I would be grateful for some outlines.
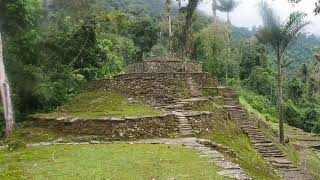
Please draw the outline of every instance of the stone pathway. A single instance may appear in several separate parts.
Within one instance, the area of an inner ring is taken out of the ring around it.
[[[286,158],[285,154],[260,131],[253,122],[249,121],[245,112],[240,105],[238,96],[236,92],[229,88],[221,88],[225,102],[224,108],[228,111],[231,117],[239,126],[249,137],[255,149],[262,154],[263,157],[271,163],[280,173],[285,179],[292,180],[312,180],[313,178],[305,174],[302,170],[297,167],[290,161]]]
[[[192,137],[194,136],[192,127],[191,126],[189,122],[188,118],[186,118],[185,114],[182,110],[182,112],[176,111],[171,112],[175,115],[176,115],[179,120],[179,136],[182,137]]]

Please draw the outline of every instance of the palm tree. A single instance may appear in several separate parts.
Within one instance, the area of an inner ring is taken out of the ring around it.
[[[226,63],[225,78],[228,79],[228,75],[229,67],[228,69],[230,59],[231,49],[231,28],[230,13],[238,6],[239,2],[235,0],[218,0],[219,4],[218,3],[217,8],[219,11],[227,13],[227,20],[228,38],[227,40],[228,44],[228,50]]]
[[[2,43],[1,32],[0,34],[0,90],[3,103],[2,103],[4,111],[4,117],[6,125],[6,127],[5,134],[7,138],[12,132],[14,125],[13,111],[10,92],[10,87],[5,72],[5,67],[3,62],[2,47]]]
[[[217,4],[217,8],[219,11],[227,13],[227,21],[228,25],[231,25],[230,17],[230,13],[239,5],[239,2],[235,0],[218,0],[219,4],[218,6]]]
[[[178,3],[178,7],[181,8],[182,0],[176,0]]]
[[[166,0],[167,14],[168,26],[169,42],[169,48],[170,56],[172,55],[173,43],[173,39],[172,24],[171,20],[172,8],[172,0]]]
[[[305,26],[310,22],[305,20],[306,14],[299,12],[295,12],[290,15],[288,20],[284,22],[281,22],[279,17],[275,13],[273,9],[263,0],[260,5],[261,10],[260,13],[263,20],[264,27],[258,31],[256,35],[257,39],[261,42],[265,44],[270,45],[274,51],[276,55],[277,71],[277,84],[278,98],[279,118],[279,122],[280,142],[284,144],[284,131],[283,127],[284,121],[283,94],[283,70],[286,65],[283,61],[283,57],[288,47],[292,41],[297,35]]]

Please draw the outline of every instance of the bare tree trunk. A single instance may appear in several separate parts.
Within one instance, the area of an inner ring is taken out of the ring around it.
[[[6,137],[10,136],[13,130],[14,125],[13,110],[11,99],[10,91],[10,87],[8,81],[5,71],[5,69],[3,59],[2,47],[2,43],[1,32],[0,35],[0,87],[1,95],[3,103],[4,113],[4,117],[6,125],[5,134]]]
[[[279,124],[280,142],[283,143],[284,143],[284,120],[283,97],[283,79],[282,62],[282,57],[278,52],[277,57],[277,77],[278,81],[277,85],[278,91],[278,100],[279,118]]]

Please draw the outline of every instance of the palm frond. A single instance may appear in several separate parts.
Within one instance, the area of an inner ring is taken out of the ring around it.
[[[281,24],[279,20],[280,18],[275,13],[271,7],[264,1],[261,1],[260,6],[260,14],[262,18],[264,26],[263,28],[258,31],[257,35],[257,39],[265,44],[270,44],[275,51],[277,51],[280,47],[282,35],[281,37]]]
[[[295,12],[290,14],[289,18],[286,22],[282,27],[281,29],[282,29],[281,35],[283,38],[282,37],[282,42],[280,47],[281,53],[283,53],[292,41],[297,35],[301,30],[303,28],[309,24],[310,22],[311,21],[306,21],[305,19],[307,15],[305,13],[299,12]]]
[[[222,12],[231,12],[239,5],[239,1],[233,0],[218,0],[218,2],[217,9]]]

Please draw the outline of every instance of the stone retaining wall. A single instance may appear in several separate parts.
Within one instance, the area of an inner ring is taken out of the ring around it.
[[[58,132],[87,135],[100,135],[110,139],[111,140],[124,140],[133,139],[152,138],[171,137],[179,133],[179,120],[176,116],[172,114],[164,115],[150,117],[128,117],[123,119],[111,118],[106,118],[88,119],[67,117],[61,118],[34,118],[32,122],[33,122],[33,126],[51,129]],[[186,118],[188,118],[189,122],[192,127],[195,134],[199,134],[212,131],[213,129],[213,114],[209,112],[194,112],[187,115]]]
[[[109,79],[94,81],[89,84],[89,89],[92,90],[100,89],[107,90],[111,90],[124,93],[125,94],[133,96],[144,97],[158,99],[162,101],[171,100],[177,98],[188,98],[188,93],[184,92],[190,88],[187,83],[187,79],[190,78],[200,87],[204,86],[206,84],[212,84],[212,86],[216,85],[216,81],[212,78],[206,73],[136,73],[134,74],[125,74],[117,76],[112,79]]]
[[[188,118],[190,124],[193,130],[193,133],[198,135],[203,133],[210,132],[213,130],[213,113],[209,112],[197,112],[190,114],[185,117]]]
[[[202,65],[200,64],[189,62],[185,62],[177,60],[173,60],[161,61],[156,60],[152,61],[145,61],[141,63],[137,63],[129,65],[127,68],[127,73],[171,73],[182,72],[184,71],[190,73],[201,73],[202,71]],[[182,68],[186,66],[186,69]]]
[[[172,115],[162,115],[164,116],[144,117],[129,117],[124,119],[108,118],[93,119],[65,118],[55,119],[51,118],[43,119],[34,119],[33,124],[38,127],[43,127],[51,129],[60,132],[75,134],[96,135],[102,135],[114,140],[125,139],[151,138],[154,137],[168,137],[173,134],[178,133],[178,120]]]

